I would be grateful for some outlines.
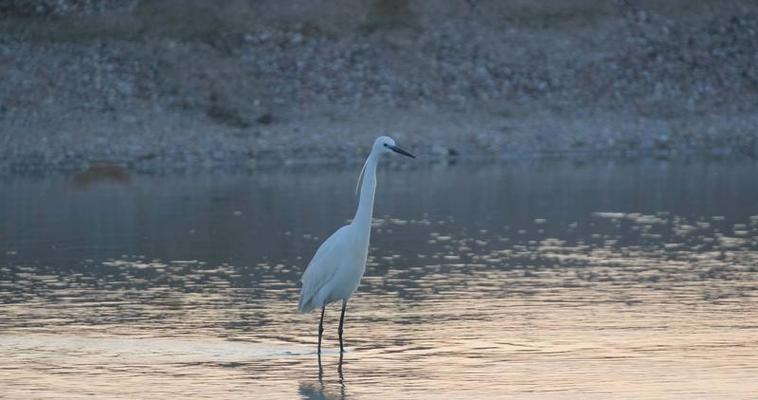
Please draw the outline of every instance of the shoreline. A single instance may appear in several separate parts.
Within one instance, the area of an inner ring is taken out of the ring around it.
[[[758,149],[758,115],[715,116],[672,119],[626,118],[609,113],[596,113],[581,117],[565,117],[543,112],[525,113],[522,117],[446,113],[435,119],[432,113],[390,111],[361,113],[350,109],[337,110],[333,108],[320,114],[311,112],[305,119],[285,116],[273,123],[257,127],[252,131],[218,126],[209,121],[175,113],[156,113],[140,122],[136,118],[128,120],[112,115],[51,119],[47,124],[31,125],[1,119],[0,130],[26,129],[28,134],[7,136],[0,143],[0,172],[79,170],[96,163],[120,164],[141,171],[172,169],[203,169],[232,165],[254,168],[294,165],[357,164],[362,162],[367,148],[376,136],[387,134],[422,158],[433,162],[485,159],[500,160],[558,158],[659,157],[682,155],[718,156],[757,158]]]

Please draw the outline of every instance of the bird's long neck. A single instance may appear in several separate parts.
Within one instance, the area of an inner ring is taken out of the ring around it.
[[[373,152],[369,155],[364,168],[358,206],[355,215],[353,219],[353,223],[364,228],[370,232],[372,218],[376,184],[376,170],[379,156]]]

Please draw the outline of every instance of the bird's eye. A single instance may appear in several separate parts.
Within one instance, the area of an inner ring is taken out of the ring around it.
[[[383,144],[384,147],[388,147],[388,144],[386,143]]]

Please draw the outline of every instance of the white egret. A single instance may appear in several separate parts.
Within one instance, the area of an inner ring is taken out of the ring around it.
[[[359,176],[358,183],[360,194],[357,210],[351,223],[340,228],[322,243],[308,265],[301,279],[302,283],[299,304],[299,313],[305,313],[320,307],[321,311],[318,338],[318,353],[320,355],[325,307],[334,301],[342,300],[342,308],[338,331],[340,344],[340,352],[344,352],[342,336],[345,312],[348,300],[357,288],[364,273],[368,252],[376,183],[376,168],[382,154],[392,152],[415,158],[412,154],[397,147],[393,138],[382,136],[377,138]]]

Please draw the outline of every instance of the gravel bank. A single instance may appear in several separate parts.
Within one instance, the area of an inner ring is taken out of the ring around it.
[[[98,161],[123,163],[146,169],[161,166],[315,162],[331,159],[359,161],[372,137],[386,132],[430,160],[454,157],[520,157],[544,154],[664,154],[702,152],[756,156],[758,147],[758,5],[751,1],[730,1],[715,7],[704,2],[609,1],[605,3],[579,1],[547,2],[538,9],[521,3],[440,1],[433,10],[420,1],[291,2],[290,7],[235,1],[214,7],[198,1],[157,3],[134,1],[48,1],[46,8],[0,9],[5,18],[0,25],[0,170],[76,169]]]

